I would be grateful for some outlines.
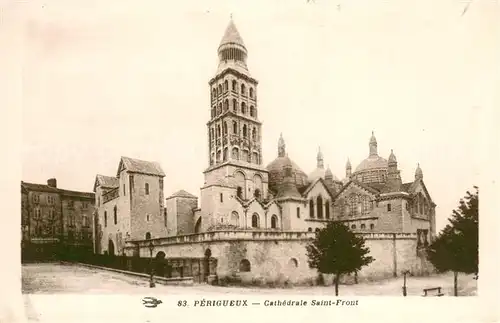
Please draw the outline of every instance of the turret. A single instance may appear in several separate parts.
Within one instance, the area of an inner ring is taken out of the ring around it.
[[[423,178],[423,173],[421,168],[420,167],[419,163],[418,162],[417,168],[415,172],[415,180],[422,180]]]

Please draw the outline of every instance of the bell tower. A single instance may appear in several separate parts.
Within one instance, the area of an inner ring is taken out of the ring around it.
[[[211,98],[210,119],[207,124],[209,140],[208,158],[209,168],[230,161],[235,161],[259,167],[262,163],[261,132],[261,123],[258,118],[257,95],[257,80],[251,77],[246,62],[248,53],[243,41],[232,19],[231,19],[220,44],[218,50],[219,63],[215,77],[209,81]]]
[[[252,77],[246,64],[248,52],[233,20],[231,18],[218,48],[218,66],[214,77],[209,81],[210,93],[210,117],[207,123],[208,141],[208,168],[204,171],[205,179],[205,184],[202,190],[202,195],[206,192],[207,196],[206,211],[211,209],[215,212],[218,207],[210,204],[208,195],[223,193],[241,200],[249,200],[253,198],[266,199],[268,194],[268,171],[262,164],[262,123],[258,120],[257,80]],[[219,195],[215,200],[224,200]]]

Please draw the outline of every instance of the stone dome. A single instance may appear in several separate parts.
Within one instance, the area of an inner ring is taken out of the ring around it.
[[[368,170],[383,169],[387,169],[388,167],[388,162],[385,158],[378,156],[370,156],[361,162],[356,168],[355,173]]]
[[[269,173],[269,187],[272,189],[276,189],[283,182],[284,174],[284,167],[290,163],[292,167],[292,173],[295,179],[295,183],[297,187],[302,187],[308,184],[307,176],[300,168],[300,167],[287,156],[279,156],[265,167]]]

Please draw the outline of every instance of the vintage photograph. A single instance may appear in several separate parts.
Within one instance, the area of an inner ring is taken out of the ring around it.
[[[217,1],[180,3],[128,1],[122,5],[115,1],[89,5],[84,1],[53,1],[30,6],[25,31],[25,58],[23,72],[22,179],[20,183],[22,288],[23,294],[171,294],[193,293],[200,294],[296,295],[445,297],[478,295],[479,193],[478,126],[477,111],[481,103],[475,90],[480,82],[485,38],[474,37],[488,26],[479,22],[488,6],[465,2],[441,3],[431,9],[411,2],[307,1],[242,3]]]

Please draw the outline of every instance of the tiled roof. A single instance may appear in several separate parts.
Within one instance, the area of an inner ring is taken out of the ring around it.
[[[412,185],[415,183],[413,182],[409,182],[407,183],[403,183],[401,187],[401,191],[406,192],[410,192],[412,188]]]
[[[55,193],[60,194],[66,196],[78,197],[89,198],[94,198],[94,193],[69,190],[56,188],[49,186],[45,184],[37,184],[33,183],[21,182],[21,186],[25,188],[25,189],[29,191],[44,192]]]
[[[60,191],[56,188],[52,187],[45,184],[40,184],[24,182],[22,180],[21,185],[22,186],[23,186],[29,191],[48,192],[58,193]]]
[[[174,193],[170,196],[167,198],[178,197],[193,198],[197,198],[196,196],[184,190],[180,190]]]
[[[107,176],[103,175],[97,175],[97,178],[99,182],[100,186],[108,188],[114,188],[119,186],[119,179],[116,177]]]
[[[160,176],[166,176],[162,169],[159,163],[155,162],[147,161],[125,157],[121,157],[120,165],[118,171],[117,175],[118,175],[122,165],[127,171],[132,172]]]

